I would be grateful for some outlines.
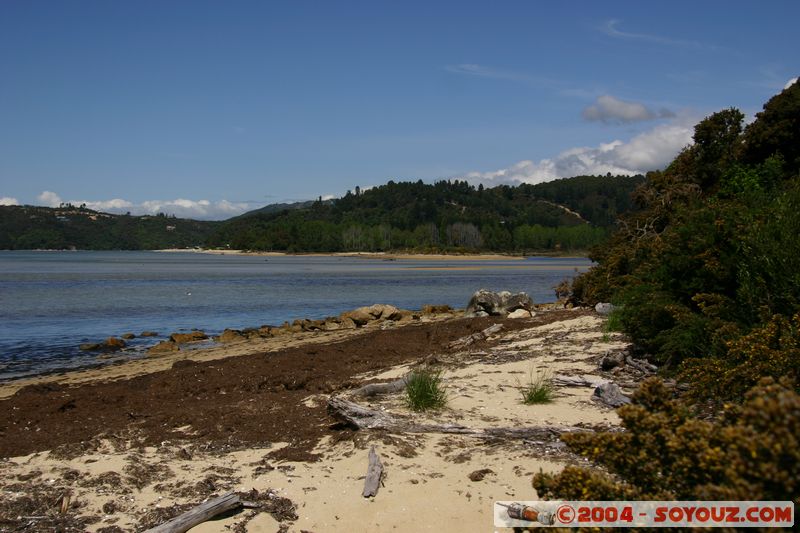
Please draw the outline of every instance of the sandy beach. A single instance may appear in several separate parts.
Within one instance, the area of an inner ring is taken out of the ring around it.
[[[603,333],[603,318],[588,310],[558,310],[550,308],[524,319],[472,318],[444,315],[403,325],[382,322],[355,330],[307,333],[155,357],[111,367],[0,385],[0,461],[0,529],[118,532],[143,530],[226,491],[236,491],[263,504],[259,508],[226,515],[193,528],[192,532],[253,531],[486,531],[492,528],[492,501],[537,499],[530,482],[535,471],[555,471],[576,460],[557,439],[558,431],[585,431],[617,425],[615,411],[591,400],[592,387],[558,386],[553,403],[525,406],[519,391],[533,373],[546,370],[550,375],[584,377],[587,382],[620,377],[598,370],[598,360],[608,353],[625,352],[627,344],[619,335]],[[401,392],[363,399],[353,393],[362,384],[400,378],[422,361],[442,368],[449,402],[443,410],[420,414],[409,412]],[[353,401],[364,407],[430,427],[459,425],[471,434],[354,429],[345,426],[326,409],[331,397]],[[361,497],[370,446],[374,446],[386,469],[381,487],[374,498]],[[554,428],[552,439],[484,438],[486,430],[517,427]],[[500,332],[462,349],[451,344],[495,324],[503,324]],[[61,514],[59,506],[67,496],[69,503]]]
[[[154,251],[166,253],[199,253],[217,255],[239,255],[272,257],[295,256],[326,257],[344,257],[383,260],[428,260],[439,261],[452,260],[475,261],[484,260],[488,261],[519,260],[525,259],[525,256],[500,254],[433,254],[411,253],[375,252],[345,252],[323,253],[305,253],[293,254],[282,252],[257,252],[241,250],[195,249],[163,249]],[[562,256],[566,257],[584,257],[582,256]]]

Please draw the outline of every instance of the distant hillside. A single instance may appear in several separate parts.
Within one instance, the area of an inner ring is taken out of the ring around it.
[[[78,249],[101,250],[140,250],[202,246],[221,223],[180,219],[163,215],[145,216],[115,215],[67,205],[59,208],[52,208],[29,206],[0,206],[0,249]]]
[[[263,207],[246,212],[236,217],[233,219],[258,215],[266,215],[280,212],[288,210],[301,209],[305,209],[311,207],[314,202],[312,199],[307,201],[303,201],[287,203],[279,203],[269,204]]]
[[[462,250],[513,251],[544,250],[584,250],[604,240],[617,215],[634,209],[631,192],[645,180],[642,176],[581,176],[535,185],[501,186],[492,188],[474,187],[463,181],[442,181],[432,184],[417,182],[393,182],[364,191],[357,188],[336,200],[310,202],[307,207],[256,212],[224,222],[209,239],[209,245],[240,249],[300,252],[373,251],[403,249],[454,251]]]

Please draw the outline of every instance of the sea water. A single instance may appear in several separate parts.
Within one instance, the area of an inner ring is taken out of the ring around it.
[[[479,289],[525,291],[537,302],[554,301],[554,285],[589,268],[589,259],[532,257],[521,260],[416,260],[329,256],[251,256],[226,254],[143,252],[32,252],[0,251],[0,381],[47,372],[112,363],[121,359],[139,357],[159,338],[137,339],[130,342],[131,349],[108,359],[80,351],[77,345],[131,332],[157,331],[163,339],[173,332],[198,328],[215,335],[225,328],[256,327],[267,324],[276,325],[299,318],[322,318],[364,305],[386,303],[408,309],[418,309],[427,304],[446,304],[463,309],[472,293]]]

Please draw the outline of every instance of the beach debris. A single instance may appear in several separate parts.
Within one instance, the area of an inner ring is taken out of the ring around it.
[[[235,492],[230,492],[216,498],[211,499],[176,517],[160,525],[145,531],[145,533],[183,533],[196,526],[218,515],[228,511],[242,507],[242,502],[239,496]]]
[[[170,341],[175,343],[180,344],[198,341],[208,339],[208,336],[203,331],[195,330],[188,333],[174,333],[170,335]]]
[[[608,382],[598,385],[595,389],[591,398],[594,401],[602,403],[610,407],[616,408],[631,402],[630,398],[623,394],[619,386],[612,382]]]
[[[471,481],[476,482],[482,481],[488,474],[494,474],[494,471],[488,468],[476,470],[469,474],[468,477]]]
[[[490,336],[502,330],[504,326],[501,324],[495,324],[481,331],[456,340],[447,345],[449,349],[462,349],[475,343],[486,339]]]
[[[384,468],[382,463],[379,457],[375,451],[375,447],[373,444],[370,448],[368,455],[368,467],[362,496],[366,498],[376,496],[382,480]]]
[[[519,309],[531,311],[533,307],[533,300],[524,292],[513,294],[507,291],[495,292],[484,289],[480,289],[473,294],[467,306],[465,313],[465,317],[506,316],[510,313]]]

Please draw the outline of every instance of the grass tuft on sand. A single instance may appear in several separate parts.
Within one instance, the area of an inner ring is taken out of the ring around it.
[[[536,373],[531,369],[529,377],[528,383],[521,387],[522,401],[528,405],[547,403],[552,402],[554,395],[554,387],[552,381],[552,373],[548,371],[544,371]]]
[[[436,409],[444,407],[447,402],[447,396],[442,381],[442,371],[428,367],[424,367],[412,371],[406,380],[406,402],[409,408],[414,411],[424,411],[430,409]]]

